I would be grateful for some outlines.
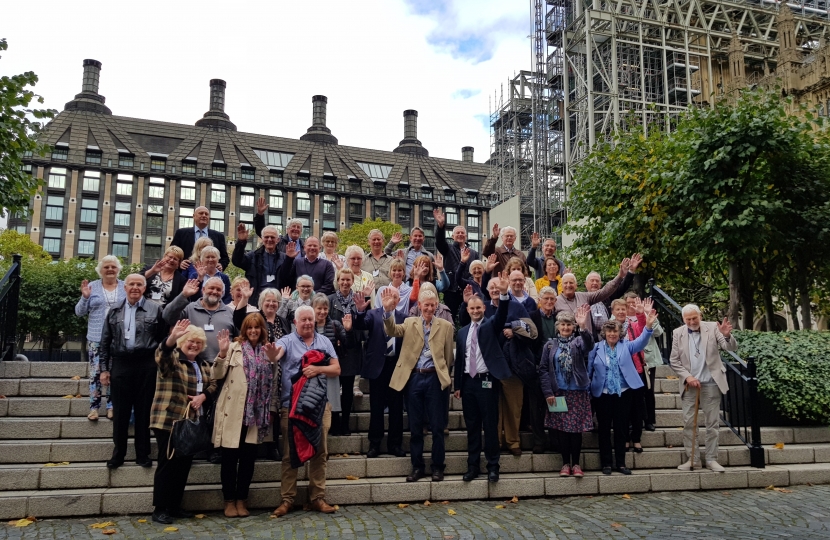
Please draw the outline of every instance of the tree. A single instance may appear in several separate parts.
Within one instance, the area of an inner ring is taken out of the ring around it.
[[[39,245],[33,242],[28,235],[19,233],[12,229],[7,229],[0,232],[0,265],[7,267],[10,263],[14,254],[21,254],[23,257],[22,263],[25,265],[29,263],[48,263],[52,261],[52,256]]]
[[[57,111],[29,108],[31,102],[43,103],[44,99],[27,87],[34,87],[38,80],[37,75],[31,71],[18,75],[0,77],[0,155],[0,207],[5,208],[12,214],[24,215],[28,210],[29,202],[43,181],[22,170],[23,158],[27,155],[45,155],[49,149],[46,145],[37,142],[36,137],[43,127],[41,120],[54,118]],[[6,39],[0,39],[0,51],[6,50],[8,46]]]
[[[360,224],[356,224],[337,233],[339,240],[338,251],[343,254],[346,248],[351,245],[357,245],[364,249],[364,251],[369,252],[368,233],[374,229],[378,229],[382,231],[385,238],[385,242],[389,242],[393,234],[402,232],[402,227],[398,224],[378,219],[372,221],[367,220]],[[409,236],[404,234],[402,244],[405,245]]]

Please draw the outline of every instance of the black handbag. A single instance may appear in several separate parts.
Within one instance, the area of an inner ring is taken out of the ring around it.
[[[188,403],[181,420],[174,421],[172,430],[167,449],[167,458],[171,459],[177,454],[181,456],[193,456],[200,452],[213,449],[213,430],[214,418],[212,406],[204,408],[202,415],[197,415],[196,420],[190,419],[190,403]]]

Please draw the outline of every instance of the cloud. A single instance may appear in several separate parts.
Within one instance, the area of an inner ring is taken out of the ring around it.
[[[481,89],[460,89],[455,91],[451,96],[455,99],[468,99],[477,95],[481,93]]]
[[[490,115],[486,114],[478,114],[474,115],[474,119],[479,122],[481,126],[489,132],[490,128]]]

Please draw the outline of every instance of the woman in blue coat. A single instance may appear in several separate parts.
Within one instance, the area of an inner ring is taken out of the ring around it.
[[[591,393],[594,398],[598,422],[599,442],[602,472],[607,475],[612,473],[611,431],[612,423],[614,431],[614,451],[617,471],[629,476],[632,472],[625,466],[626,440],[628,434],[630,403],[632,392],[626,391],[642,387],[643,383],[634,366],[632,355],[643,350],[651,338],[653,325],[657,318],[657,311],[653,310],[647,315],[646,328],[635,341],[621,341],[621,324],[615,320],[606,321],[601,328],[600,336],[603,340],[590,352],[588,366],[588,375],[591,380]]]

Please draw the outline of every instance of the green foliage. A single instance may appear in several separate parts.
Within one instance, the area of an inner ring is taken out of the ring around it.
[[[337,233],[339,240],[338,250],[340,254],[344,254],[346,248],[352,245],[357,245],[364,249],[366,252],[370,251],[368,240],[368,233],[373,229],[378,229],[382,231],[387,244],[394,233],[402,232],[402,227],[398,224],[378,219],[372,220],[367,220],[360,224],[356,224]],[[404,234],[403,239],[403,246],[408,240],[408,235]]]
[[[793,419],[817,421],[830,426],[830,332],[792,332],[776,333],[749,331],[736,331],[735,335],[739,345],[739,354],[744,359],[754,356],[758,365],[759,388],[776,406],[783,415]]]
[[[23,256],[22,261],[23,265],[35,262],[44,263],[48,263],[52,261],[51,255],[43,249],[40,245],[33,242],[28,235],[19,233],[12,229],[7,229],[0,232],[0,264],[6,268],[10,265],[14,254],[19,254]]]
[[[237,277],[245,277],[245,271],[237,267],[230,263],[226,269],[223,269],[223,271],[229,278],[231,282]]]
[[[42,120],[54,118],[57,111],[29,108],[32,101],[43,103],[44,99],[28,88],[36,85],[38,78],[36,74],[30,71],[19,75],[0,77],[0,179],[0,208],[7,208],[10,213],[24,215],[28,210],[29,203],[42,181],[21,170],[22,160],[27,153],[43,156],[50,149],[45,145],[36,142],[36,137],[43,127]],[[6,50],[8,45],[5,39],[0,39],[0,51]]]

